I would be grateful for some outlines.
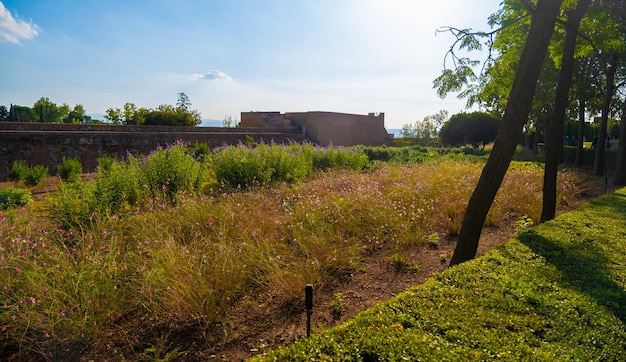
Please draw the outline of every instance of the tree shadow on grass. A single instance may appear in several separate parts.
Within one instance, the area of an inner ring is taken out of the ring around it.
[[[543,256],[547,262],[557,267],[562,273],[563,281],[573,288],[593,298],[601,305],[611,312],[624,323],[626,323],[626,291],[612,279],[608,266],[612,261],[598,249],[593,247],[593,241],[587,240],[566,246],[561,243],[544,237],[533,230],[529,230],[519,235],[518,239],[530,248],[537,254]]]

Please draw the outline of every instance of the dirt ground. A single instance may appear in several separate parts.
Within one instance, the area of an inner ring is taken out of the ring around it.
[[[239,361],[278,347],[290,344],[306,335],[306,313],[303,300],[302,305],[289,308],[275,305],[270,302],[260,304],[257,300],[264,300],[261,295],[260,299],[244,300],[228,319],[208,330],[193,326],[181,326],[180,330],[150,329],[146,346],[156,342],[170,350],[177,349],[180,353],[172,360],[183,361],[214,360]],[[395,250],[383,250],[367,258],[350,278],[326,290],[314,290],[314,302],[311,323],[313,336],[324,329],[340,324],[358,313],[394,296],[410,287],[420,284],[436,273],[445,270],[456,245],[456,238],[448,238],[439,242],[437,248],[425,247],[416,250],[409,256],[412,263],[417,262],[421,268],[400,268],[390,259]],[[512,221],[497,227],[485,228],[481,237],[478,254],[480,255],[511,238],[515,232]],[[73,355],[82,360],[88,360],[106,358],[106,348],[102,346],[83,346]],[[597,180],[597,192],[580,199],[573,205],[560,209],[558,213],[570,211],[604,192],[604,178]],[[56,187],[54,178],[32,190],[37,200]],[[339,293],[343,298],[341,315],[334,312],[335,297]],[[0,189],[15,185],[12,183],[0,183]],[[608,191],[615,189],[609,185]],[[163,351],[161,357],[168,352]]]

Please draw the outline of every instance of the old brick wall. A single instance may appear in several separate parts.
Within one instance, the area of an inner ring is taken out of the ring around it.
[[[0,181],[6,181],[9,170],[15,160],[24,160],[30,165],[48,165],[51,174],[55,174],[58,165],[64,157],[74,157],[80,160],[86,173],[97,169],[97,158],[106,155],[123,158],[128,152],[135,154],[147,154],[159,147],[174,143],[178,140],[191,144],[197,141],[208,144],[212,148],[218,147],[224,144],[235,144],[246,142],[247,136],[252,137],[255,141],[274,142],[280,143],[293,141],[300,142],[304,140],[303,135],[297,130],[257,129],[207,127],[173,127],[151,126],[49,124],[41,123],[20,123],[0,122]]]

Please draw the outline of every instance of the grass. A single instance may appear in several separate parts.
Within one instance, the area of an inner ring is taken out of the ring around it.
[[[550,222],[521,232],[518,237],[477,259],[446,270],[420,285],[359,315],[342,325],[263,356],[254,360],[336,361],[436,360],[441,361],[474,360],[581,360],[622,361],[626,347],[626,204],[626,189],[621,189],[572,212],[565,214]]]
[[[480,173],[483,163],[454,155],[446,160],[432,161],[437,153],[421,164],[375,163],[363,170],[363,157],[332,150],[326,160],[320,149],[312,149],[311,163],[321,165],[302,182],[274,181],[270,187],[254,187],[246,190],[205,187],[206,195],[198,192],[203,172],[212,173],[208,156],[199,161],[176,145],[142,158],[130,155],[123,161],[106,160],[93,181],[63,184],[52,199],[0,213],[0,347],[14,358],[73,359],[75,351],[106,351],[106,355],[133,359],[151,351],[173,352],[149,338],[165,330],[179,330],[189,325],[207,332],[228,318],[230,312],[245,300],[272,301],[288,310],[302,302],[302,285],[311,284],[320,291],[342,281],[359,268],[360,261],[382,250],[394,250],[403,264],[416,265],[407,252],[426,246],[434,232],[441,238],[458,233],[465,203]],[[538,219],[542,172],[536,164],[514,162],[489,217],[489,225],[517,220],[523,215]],[[559,202],[562,206],[587,191],[588,183],[574,173],[565,171],[560,175]],[[278,155],[264,160],[275,160],[296,152],[268,149],[257,152]],[[41,217],[51,210],[50,219]],[[327,170],[338,165],[349,167]]]

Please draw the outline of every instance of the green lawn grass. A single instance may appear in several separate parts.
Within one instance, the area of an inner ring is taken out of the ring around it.
[[[596,361],[624,361],[626,348],[626,188],[594,201],[576,211],[563,215],[552,221],[520,233],[518,237],[491,251],[481,258],[448,269],[424,283],[366,311],[342,325],[296,343],[288,347],[259,356],[255,360],[324,361],[396,361],[403,360],[446,361],[469,360]]]

